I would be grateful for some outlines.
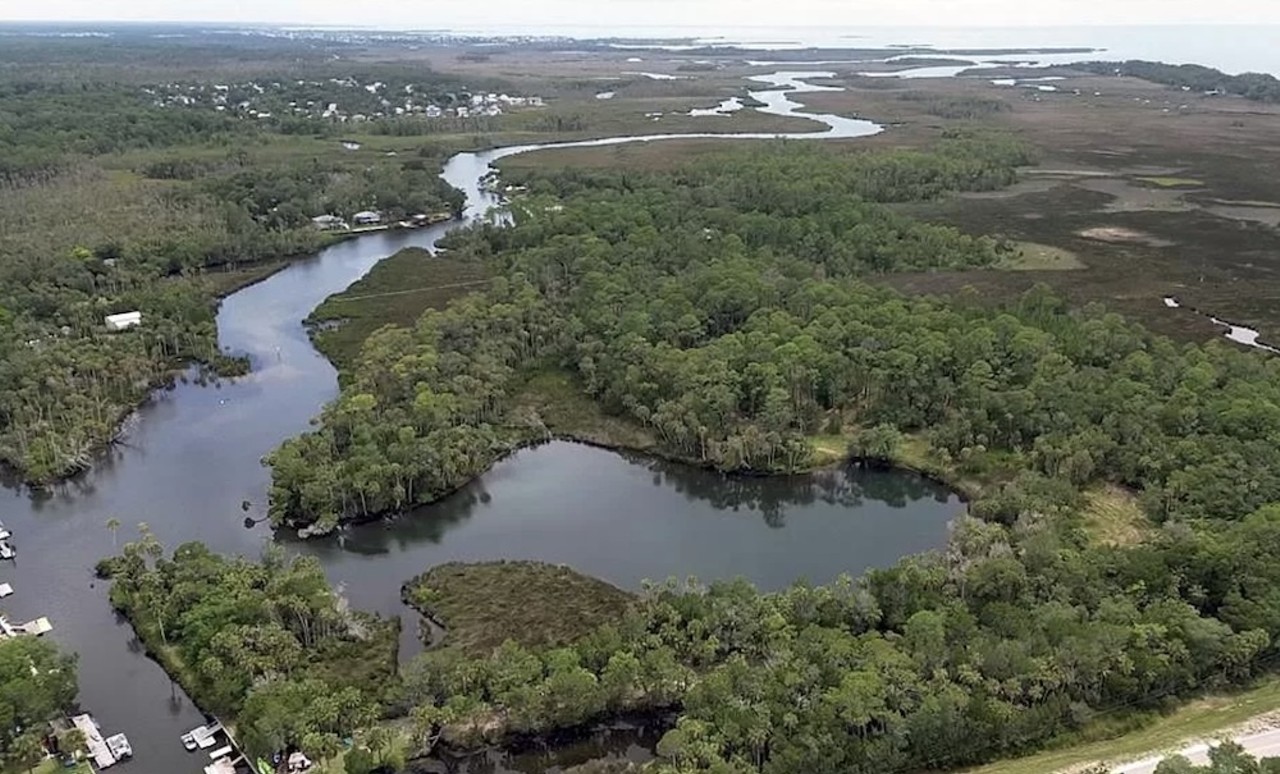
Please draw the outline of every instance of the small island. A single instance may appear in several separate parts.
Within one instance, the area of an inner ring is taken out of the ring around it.
[[[633,595],[602,581],[576,572],[565,566],[534,562],[502,561],[476,564],[455,563],[441,564],[403,585],[402,599],[435,624],[439,637],[425,637],[427,646],[453,648],[473,657],[487,655],[509,640],[527,648],[570,645],[604,624],[618,624],[635,599]]]

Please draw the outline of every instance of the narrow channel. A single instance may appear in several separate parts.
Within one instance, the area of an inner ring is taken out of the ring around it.
[[[259,459],[285,439],[302,432],[337,391],[335,369],[313,349],[300,321],[326,297],[344,289],[384,258],[407,246],[430,248],[457,223],[413,231],[383,232],[333,246],[225,299],[217,318],[221,346],[252,357],[251,375],[216,387],[181,383],[141,409],[125,444],[114,449],[82,477],[42,495],[11,487],[0,491],[0,518],[14,534],[19,557],[0,574],[16,590],[5,610],[19,621],[47,615],[59,645],[80,655],[80,702],[110,732],[125,731],[134,743],[135,758],[122,768],[146,772],[196,772],[201,762],[183,750],[178,737],[203,721],[190,699],[142,651],[127,623],[114,615],[91,567],[135,535],[134,525],[145,521],[167,547],[200,540],[219,552],[256,556],[271,536],[266,526],[245,530],[240,504],[247,499],[261,513],[270,480]],[[398,615],[398,584],[439,560],[506,556],[567,562],[620,584],[634,586],[640,577],[694,574],[706,579],[742,574],[770,588],[802,575],[817,583],[943,543],[946,522],[962,508],[952,495],[907,473],[835,474],[827,479],[731,479],[704,471],[680,470],[585,447],[559,444],[523,453],[497,467],[458,496],[396,522],[359,528],[324,542],[293,545],[322,559],[333,582],[358,606]],[[467,194],[467,220],[482,217],[497,201],[480,184],[496,159],[549,147],[580,147],[674,139],[843,139],[875,135],[883,128],[869,121],[806,113],[788,94],[832,90],[801,79],[827,77],[828,73],[782,72],[755,79],[774,88],[751,93],[767,114],[810,118],[826,128],[812,133],[691,134],[619,137],[461,153],[448,161],[442,176]],[[627,530],[642,544],[608,548],[602,531],[588,542],[572,537],[588,525]],[[124,525],[115,536],[105,526],[112,517]],[[406,627],[406,651],[412,650],[412,624]]]

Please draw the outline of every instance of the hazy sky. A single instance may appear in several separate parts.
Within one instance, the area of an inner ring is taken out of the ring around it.
[[[379,25],[421,29],[456,27],[591,25],[673,25],[722,26],[819,25],[1006,26],[1171,23],[1280,23],[1280,2],[1273,0],[786,0],[508,0],[465,1],[443,0],[199,0],[0,0],[0,20],[152,20],[269,22],[315,24]]]

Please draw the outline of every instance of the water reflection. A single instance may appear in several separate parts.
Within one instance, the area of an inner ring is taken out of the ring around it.
[[[411,764],[410,772],[421,774],[559,774],[567,769],[592,761],[627,761],[643,763],[653,759],[653,752],[669,720],[639,719],[635,722],[623,721],[597,727],[581,738],[553,740],[534,749],[518,751],[494,750],[470,756],[454,756],[444,755]]]
[[[788,511],[797,506],[807,506],[818,503],[846,508],[860,508],[868,499],[893,508],[903,508],[918,501],[931,498],[944,504],[952,497],[947,490],[920,476],[858,468],[821,470],[808,475],[761,477],[721,474],[643,455],[620,452],[620,456],[651,471],[653,486],[672,488],[692,501],[705,502],[717,510],[758,512],[770,527],[784,527]]]

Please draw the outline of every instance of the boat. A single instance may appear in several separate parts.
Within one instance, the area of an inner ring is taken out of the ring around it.
[[[182,735],[181,740],[185,749],[189,751],[194,751],[198,748],[207,748],[215,743],[213,738],[216,728],[212,728],[206,725],[201,725]]]
[[[109,737],[105,740],[109,750],[118,760],[133,757],[133,752],[127,737],[124,733],[119,733]]]
[[[16,558],[16,552],[12,545],[5,540],[0,539],[0,559],[8,560]]]

